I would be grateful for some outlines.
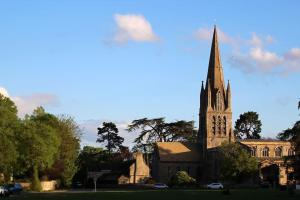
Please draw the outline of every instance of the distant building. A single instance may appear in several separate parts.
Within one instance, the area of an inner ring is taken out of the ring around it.
[[[200,98],[198,143],[174,142],[160,142],[156,143],[152,166],[153,173],[153,178],[160,182],[168,182],[172,175],[178,171],[182,170],[186,171],[200,182],[211,181],[215,181],[219,179],[220,170],[220,166],[217,148],[224,142],[238,142],[244,145],[251,150],[251,155],[257,157],[259,163],[259,176],[260,180],[283,185],[287,183],[288,179],[288,174],[291,170],[285,168],[283,156],[292,155],[294,152],[290,143],[276,140],[247,140],[235,141],[232,125],[232,113],[231,90],[229,80],[226,88],[225,84],[218,43],[217,31],[215,26],[214,30],[211,49],[207,76],[205,86],[203,82],[201,87]]]

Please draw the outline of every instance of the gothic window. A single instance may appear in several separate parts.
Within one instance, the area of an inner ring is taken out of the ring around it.
[[[222,128],[222,120],[220,116],[218,116],[218,134],[221,134]]]
[[[277,147],[275,150],[275,157],[281,157],[282,155],[282,148],[281,147]]]
[[[217,117],[213,116],[212,121],[212,132],[214,136],[216,133],[216,118]]]
[[[269,149],[270,148],[267,147],[263,148],[262,152],[262,156],[265,157],[269,157]]]
[[[293,156],[294,155],[294,151],[291,147],[288,151],[288,156]]]
[[[223,118],[223,123],[222,128],[223,128],[222,132],[225,136],[227,134],[227,130],[226,132],[227,128],[227,123],[225,115]]]
[[[256,157],[256,147],[252,147],[251,150],[251,155],[252,157]]]
[[[216,106],[217,110],[222,110],[222,105],[221,94],[219,90],[216,95]]]

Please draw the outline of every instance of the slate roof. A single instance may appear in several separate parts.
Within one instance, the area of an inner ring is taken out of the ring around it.
[[[179,142],[157,142],[156,145],[160,161],[165,162],[200,162],[202,158],[201,154],[202,150],[201,151],[201,146],[199,143]]]

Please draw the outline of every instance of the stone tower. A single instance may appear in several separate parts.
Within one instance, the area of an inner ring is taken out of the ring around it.
[[[198,136],[199,143],[201,143],[203,147],[203,152],[206,152],[206,150],[219,146],[223,142],[227,141],[229,142],[234,141],[234,136],[232,128],[232,120],[231,97],[231,92],[229,80],[228,82],[226,90],[224,81],[223,72],[220,55],[218,44],[217,30],[215,25],[214,29],[209,63],[207,77],[205,87],[203,81],[202,82],[200,97],[199,129]]]

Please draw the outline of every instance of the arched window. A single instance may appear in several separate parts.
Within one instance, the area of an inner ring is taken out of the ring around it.
[[[217,110],[222,110],[222,109],[221,94],[219,90],[216,95],[216,102],[217,106],[216,104]]]
[[[251,150],[251,155],[252,157],[256,157],[256,147],[252,147]]]
[[[212,132],[214,136],[216,133],[216,118],[214,115],[212,118]]]
[[[222,120],[220,116],[218,116],[218,134],[221,134],[222,128]]]
[[[288,151],[288,156],[293,156],[294,155],[294,151],[291,147]]]
[[[262,156],[265,157],[269,157],[269,149],[270,148],[267,147],[263,148],[262,152]]]
[[[227,123],[225,115],[223,118],[223,131],[222,131],[225,136],[227,133]]]
[[[275,150],[275,157],[281,157],[282,155],[282,148],[281,147],[277,147]]]

